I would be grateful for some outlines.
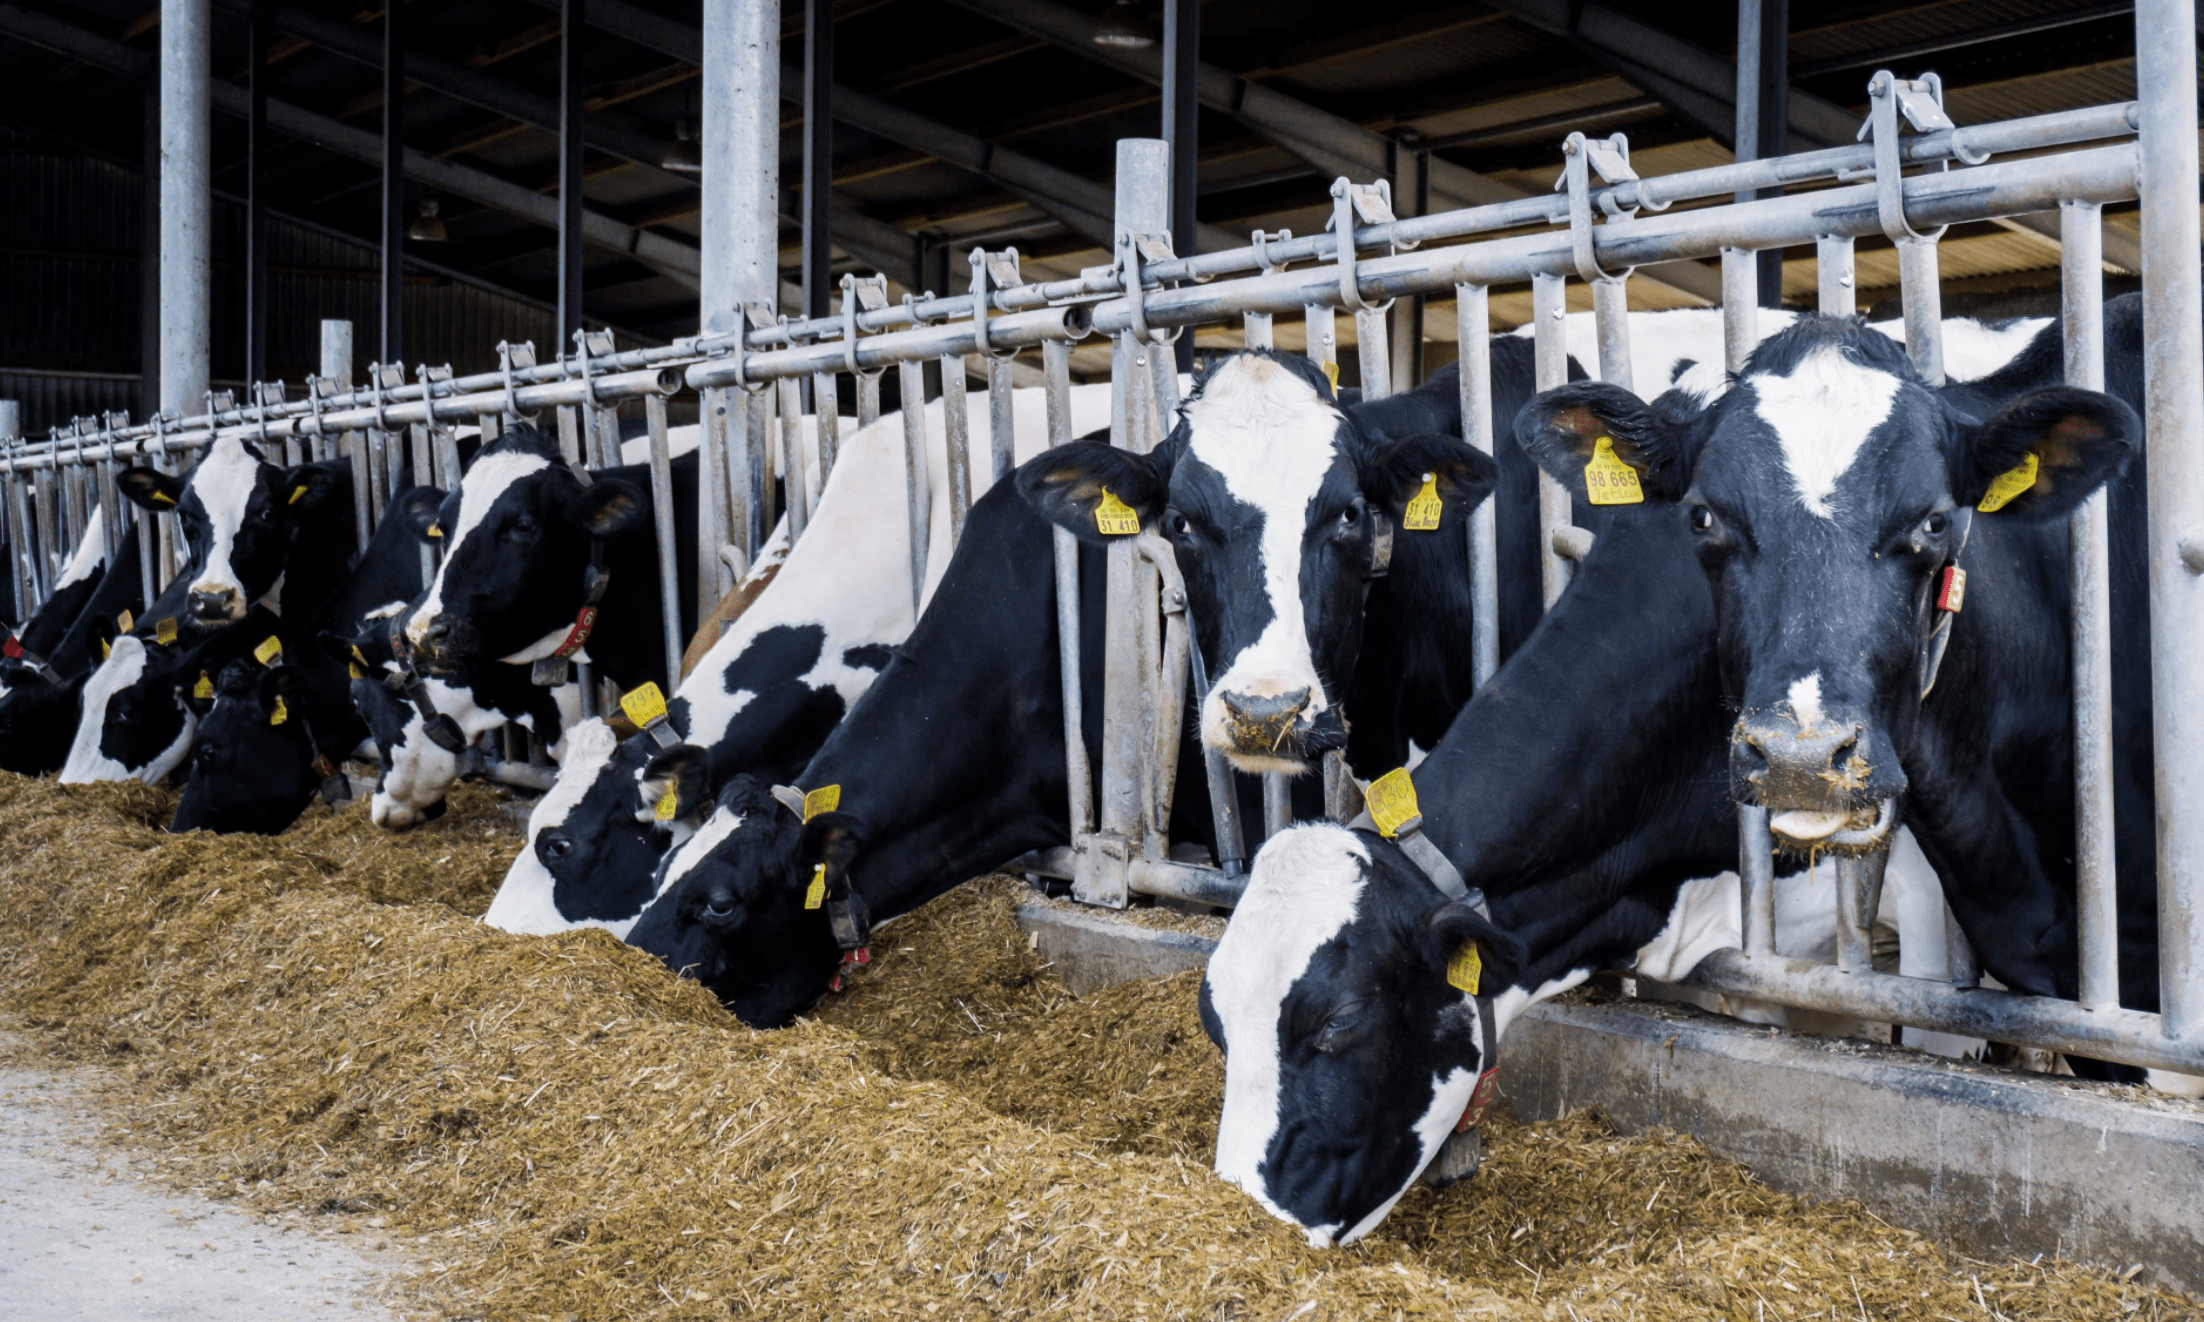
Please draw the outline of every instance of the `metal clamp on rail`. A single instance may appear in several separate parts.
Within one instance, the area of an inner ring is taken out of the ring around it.
[[[334,378],[309,374],[306,378],[307,399],[311,431],[311,435],[317,439],[326,440],[327,433],[323,417],[324,401],[334,390],[336,383]]]
[[[1262,273],[1266,275],[1285,269],[1290,260],[1273,260],[1268,250],[1268,244],[1289,242],[1294,237],[1290,228],[1282,228],[1274,234],[1267,234],[1259,228],[1251,232],[1251,246]]]
[[[968,254],[972,272],[971,294],[972,298],[975,350],[980,356],[993,361],[1007,361],[1017,356],[1017,348],[997,352],[991,343],[987,326],[990,285],[1004,290],[1025,284],[1018,263],[1018,254],[1014,246],[992,255],[976,247]]]
[[[591,364],[592,356],[609,357],[614,351],[612,336],[607,332],[594,332],[577,328],[571,337],[576,345],[576,357],[583,388],[583,399],[586,406],[592,409],[600,409],[604,406],[597,394]]]
[[[735,377],[734,385],[748,394],[754,395],[766,389],[771,381],[753,381],[748,378],[746,367],[748,334],[751,328],[763,329],[776,323],[775,315],[771,307],[761,302],[743,304],[739,310],[738,327],[734,333],[731,354]]]
[[[1904,240],[1935,241],[1949,228],[1941,225],[1932,233],[1916,232],[1904,214],[1902,183],[1903,158],[1898,121],[1901,112],[1917,133],[1955,129],[1944,109],[1940,77],[1932,72],[1916,80],[1900,80],[1886,70],[1877,72],[1869,83],[1870,109],[1857,137],[1872,140],[1879,223],[1885,235],[1895,243]],[[1974,165],[1988,159],[1986,152],[1976,161],[1961,153],[1960,159]],[[1948,167],[1948,162],[1938,161],[1937,173]],[[1954,153],[1961,151],[1954,137]]]
[[[387,413],[389,401],[388,392],[404,386],[403,367],[401,362],[386,363],[370,363],[369,368],[377,430],[387,435],[397,430],[388,420]]]
[[[1121,233],[1117,243],[1119,279],[1127,303],[1131,329],[1142,343],[1175,344],[1184,331],[1183,325],[1167,337],[1148,326],[1144,305],[1144,286],[1141,269],[1144,262],[1150,263],[1175,260],[1170,231],[1157,234]]]
[[[845,273],[840,282],[843,293],[841,316],[843,328],[841,340],[846,368],[852,375],[876,379],[886,372],[885,366],[867,370],[860,367],[857,358],[858,328],[856,318],[860,307],[869,312],[883,310],[887,304],[887,278],[884,273],[875,273],[872,277],[861,278]]]
[[[258,433],[257,438],[264,451],[274,442],[269,431],[269,410],[271,403],[279,406],[284,403],[285,386],[281,379],[271,382],[253,382],[251,387],[255,408]]]
[[[1363,185],[1352,184],[1346,176],[1340,176],[1332,183],[1333,213],[1329,228],[1335,234],[1342,306],[1351,311],[1381,313],[1393,306],[1392,298],[1376,304],[1365,301],[1360,293],[1356,265],[1356,219],[1370,225],[1393,225],[1397,221],[1392,209],[1389,181],[1382,179]]]
[[[1572,132],[1564,142],[1565,170],[1554,186],[1556,191],[1566,190],[1574,260],[1578,276],[1587,282],[1626,279],[1635,267],[1612,273],[1603,270],[1596,259],[1589,174],[1596,169],[1604,183],[1611,185],[1639,179],[1630,163],[1627,136],[1618,132],[1605,139],[1588,139],[1582,132]],[[1630,219],[1637,209],[1617,207],[1612,192],[1603,191],[1598,200],[1609,221]]]
[[[524,420],[532,423],[538,415],[522,411],[517,399],[515,372],[532,369],[536,366],[535,349],[532,341],[516,343],[501,340],[497,346],[500,372],[507,416],[517,422]]]

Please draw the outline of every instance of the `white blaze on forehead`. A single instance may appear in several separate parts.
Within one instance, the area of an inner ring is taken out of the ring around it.
[[[1309,715],[1325,710],[1326,702],[1309,647],[1300,592],[1301,552],[1309,506],[1339,455],[1337,441],[1343,415],[1285,366],[1261,356],[1230,359],[1207,380],[1201,396],[1185,407],[1191,437],[1190,454],[1218,474],[1230,496],[1262,512],[1258,557],[1272,618],[1257,639],[1223,665],[1214,689],[1268,697],[1307,687],[1311,696]]]
[[[1215,1169],[1283,1221],[1295,1219],[1269,1199],[1260,1170],[1278,1126],[1282,1077],[1278,1028],[1283,1003],[1316,951],[1354,920],[1365,883],[1366,847],[1344,827],[1318,825],[1288,829],[1265,844],[1255,860],[1246,892],[1209,963],[1206,980],[1228,1047],[1224,1104],[1219,1123]]]
[[[85,579],[107,560],[104,530],[104,510],[95,505],[86,524],[85,530],[75,551],[54,586],[55,592]]]
[[[1756,375],[1750,378],[1756,411],[1775,433],[1786,468],[1806,509],[1822,518],[1834,518],[1828,502],[1840,477],[1849,469],[1869,435],[1888,417],[1902,381],[1895,375],[1855,363],[1845,356],[1840,346],[1832,344],[1815,349],[1800,360],[1789,376]]]
[[[1802,730],[1811,730],[1819,726],[1824,718],[1821,689],[1821,676],[1817,670],[1791,683],[1787,696],[1795,723]]]
[[[539,454],[523,451],[503,451],[483,456],[466,472],[461,485],[461,504],[455,527],[443,529],[444,538],[443,559],[431,589],[421,607],[414,612],[407,625],[407,636],[417,643],[443,608],[446,577],[465,540],[479,528],[497,501],[508,489],[537,471],[551,467],[551,460]]]
[[[233,589],[242,595],[244,589],[232,562],[236,539],[246,517],[250,499],[257,487],[262,460],[234,438],[218,438],[190,478],[189,491],[197,497],[211,527],[206,566],[192,585],[192,590],[215,594]]]
[[[669,851],[661,865],[655,896],[662,897],[685,877],[703,863],[738,831],[745,820],[745,814],[718,807],[707,822],[692,835]]]
[[[483,921],[487,925],[520,934],[552,934],[586,926],[602,927],[623,939],[639,914],[615,921],[569,920],[557,910],[554,892],[555,880],[536,855],[535,842],[543,831],[564,823],[608,768],[619,745],[618,738],[602,720],[591,719],[570,731],[566,756],[554,785],[530,813],[526,843],[517,853]]]

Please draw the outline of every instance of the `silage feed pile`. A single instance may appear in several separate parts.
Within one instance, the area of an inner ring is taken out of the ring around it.
[[[1755,1185],[1741,1168],[1673,1135],[1617,1138],[1594,1116],[1490,1132],[1487,1167],[1467,1189],[1413,1192],[1370,1242],[1318,1252],[1206,1171],[1222,1074],[1182,978],[1069,998],[1010,924],[1017,884],[991,879],[880,932],[878,965],[814,1019],[774,1035],[742,1029],[706,994],[600,932],[515,939],[475,923],[520,835],[492,791],[464,787],[447,818],[402,836],[377,833],[357,803],[335,817],[319,809],[278,839],[161,836],[170,797],[138,786],[67,788],[0,775],[0,996],[27,1052],[102,1066],[122,1139],[162,1155],[177,1182],[223,1197],[388,1226],[428,1272],[414,1311],[487,1318],[1202,1318],[1879,1319],[2198,1319],[2197,1305],[2110,1274],[2059,1263],[1964,1263],[1847,1205],[1808,1206]]]

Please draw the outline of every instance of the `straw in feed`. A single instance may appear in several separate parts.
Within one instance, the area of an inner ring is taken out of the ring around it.
[[[989,878],[882,930],[877,966],[812,1019],[773,1035],[744,1030],[702,992],[601,932],[515,939],[475,923],[519,839],[513,817],[493,790],[461,786],[445,819],[400,836],[377,832],[360,806],[310,813],[279,839],[159,835],[173,796],[139,786],[60,787],[1,775],[0,983],[24,1052],[101,1066],[120,1141],[154,1148],[179,1185],[395,1235],[428,1269],[403,1306],[421,1315],[508,1318],[1160,1318],[1925,1319],[2204,1319],[2197,1303],[2119,1274],[2064,1263],[1965,1262],[1846,1203],[1815,1206],[1757,1185],[1742,1168],[1666,1132],[1618,1138],[1595,1113],[1531,1127],[1492,1121],[1486,1168],[1467,1189],[1413,1191],[1369,1242],[1318,1252],[1206,1171],[1223,1073],[1194,1015],[1193,974],[1071,998],[1010,922],[1019,883]]]

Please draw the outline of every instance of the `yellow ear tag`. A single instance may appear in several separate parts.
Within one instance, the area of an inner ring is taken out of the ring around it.
[[[155,641],[163,646],[174,644],[178,637],[178,626],[175,618],[171,617],[157,621],[155,628]]]
[[[2025,455],[2022,463],[1995,478],[1976,507],[1979,512],[1994,513],[2033,487],[2036,482],[2039,466],[2038,456],[2032,451]]]
[[[172,506],[176,504],[175,498],[163,491],[155,490],[150,493],[148,498],[156,503]]]
[[[309,488],[306,484],[301,484],[294,489],[287,503],[295,505],[307,492]]]
[[[804,906],[807,910],[815,910],[822,906],[826,890],[825,865],[822,861],[816,866],[814,874],[807,888]]]
[[[348,661],[348,677],[352,680],[360,680],[366,678],[366,673],[358,663]]]
[[[623,712],[636,727],[643,728],[667,715],[666,701],[656,682],[647,682],[621,696],[620,705]]]
[[[441,539],[444,535],[442,530],[440,524],[432,524],[425,530],[425,536],[431,539]]]
[[[1435,530],[1440,526],[1443,504],[1436,491],[1436,473],[1426,472],[1420,490],[1405,506],[1402,525],[1406,530],[1425,531]]]
[[[1321,364],[1325,376],[1335,394],[1337,390],[1340,370],[1339,365],[1336,361],[1328,361]]]
[[[670,785],[665,792],[657,801],[654,807],[654,819],[661,822],[674,821],[678,814],[678,788]]]
[[[1477,994],[1481,976],[1481,955],[1476,942],[1472,940],[1463,943],[1449,961],[1447,972],[1447,980],[1450,985],[1473,996]]]
[[[120,612],[116,618],[119,633],[129,633],[134,626],[135,620],[132,612],[126,609]]]
[[[109,643],[103,639],[98,642],[102,661],[109,659],[111,649]]]
[[[278,726],[286,723],[288,716],[287,708],[280,694],[274,700],[268,723],[272,726]]]
[[[1392,838],[1403,824],[1420,815],[1415,788],[1406,768],[1397,768],[1370,784],[1365,793],[1365,806],[1383,837]]]
[[[840,786],[836,784],[808,792],[803,799],[803,819],[806,823],[818,814],[839,811]]]
[[[1599,506],[1642,503],[1644,497],[1638,473],[1614,454],[1612,438],[1601,436],[1596,438],[1594,455],[1585,465],[1584,478],[1590,503]]]
[[[283,653],[283,646],[278,637],[271,635],[262,642],[253,652],[254,658],[264,666],[272,666],[281,660]]]
[[[1103,499],[1095,509],[1095,518],[1098,529],[1102,534],[1113,536],[1137,534],[1140,530],[1137,513],[1113,494],[1108,488],[1103,488]]]
[[[214,698],[214,688],[211,678],[203,670],[193,689],[193,698],[202,700]]]

